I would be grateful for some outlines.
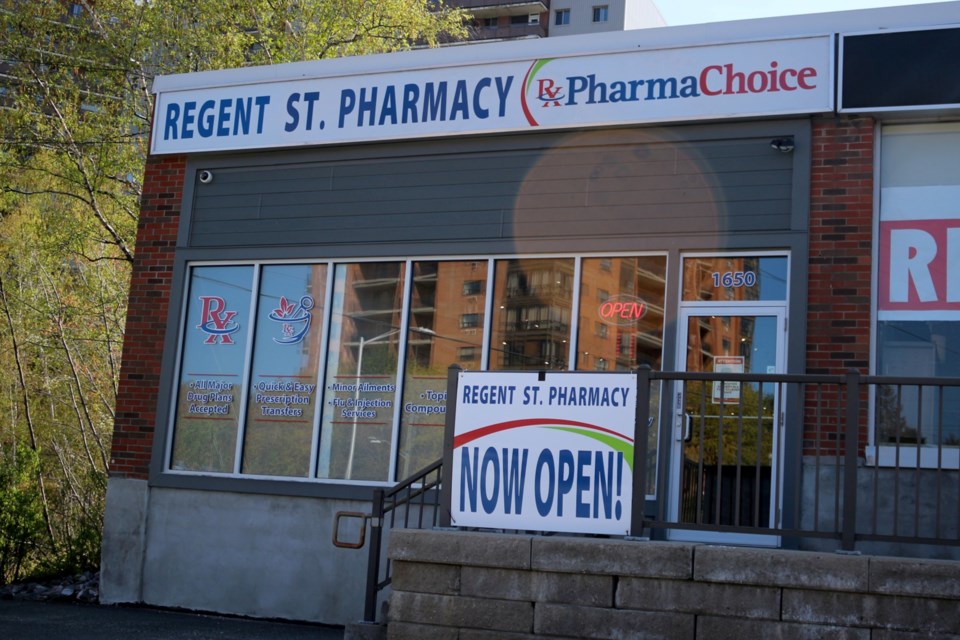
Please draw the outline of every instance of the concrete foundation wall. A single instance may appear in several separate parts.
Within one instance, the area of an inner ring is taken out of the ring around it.
[[[772,639],[800,638],[886,640],[923,638],[960,639],[960,562],[916,560],[810,552],[603,539],[494,534],[428,530],[396,530],[388,551],[395,564],[386,634],[393,640],[454,640],[558,638]]]
[[[140,602],[152,605],[248,616],[310,621],[342,625],[362,618],[367,550],[340,550],[331,544],[336,511],[369,511],[369,504],[360,502],[148,487],[144,481],[111,479],[103,549],[102,591],[104,602]],[[344,530],[343,538],[356,539],[354,533]]]
[[[857,535],[879,535],[960,540],[960,473],[954,470],[940,470],[860,466],[857,470]],[[842,466],[831,464],[816,465],[805,460],[802,476],[801,528],[806,531],[834,531],[838,529],[838,513],[842,518]],[[960,546],[857,540],[856,549],[868,554],[960,560]],[[809,538],[801,543],[805,550],[832,550],[837,548],[837,540]]]
[[[141,601],[142,572],[146,521],[148,506],[149,488],[146,480],[122,478],[112,478],[108,481],[101,553],[100,602],[105,604],[134,603]]]

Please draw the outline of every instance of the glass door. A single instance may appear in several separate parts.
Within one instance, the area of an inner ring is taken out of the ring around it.
[[[778,537],[758,534],[755,529],[775,526],[778,519],[780,484],[777,452],[780,448],[779,427],[782,410],[779,384],[744,381],[720,381],[707,379],[679,381],[674,388],[675,417],[672,463],[671,505],[674,522],[696,526],[719,525],[730,528],[727,533],[688,529],[673,529],[671,539],[776,545]],[[687,344],[678,357],[678,370],[706,374],[716,373],[767,374],[784,372],[785,310],[782,306],[738,308],[728,305],[709,306],[682,311],[680,319],[681,341]]]

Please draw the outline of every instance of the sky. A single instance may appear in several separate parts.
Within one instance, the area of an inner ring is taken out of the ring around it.
[[[861,9],[892,6],[926,4],[939,0],[655,0],[658,7],[667,25],[671,26],[743,19]]]

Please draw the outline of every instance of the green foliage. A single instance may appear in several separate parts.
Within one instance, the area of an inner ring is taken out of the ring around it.
[[[24,445],[18,444],[0,452],[0,585],[19,579],[25,569],[31,569],[42,555],[40,551],[44,545],[45,535],[40,493],[36,484],[36,475],[39,465],[39,457],[36,452]]]
[[[130,268],[132,262],[152,111],[150,87],[156,75],[384,52],[436,43],[463,35],[462,16],[433,0],[113,0],[82,2],[79,16],[67,16],[69,4],[56,0],[0,0],[0,89],[0,451],[3,467],[3,502],[0,567],[4,579],[20,578],[24,572],[74,571],[96,566]]]

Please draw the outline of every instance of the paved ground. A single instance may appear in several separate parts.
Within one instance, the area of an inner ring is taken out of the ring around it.
[[[119,607],[63,603],[2,600],[0,604],[0,638],[7,640],[285,640],[343,640],[343,629],[318,625],[266,621],[179,612],[139,607]]]

